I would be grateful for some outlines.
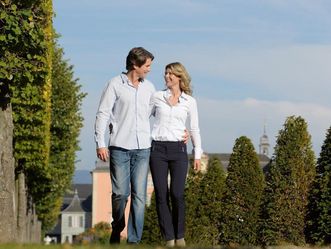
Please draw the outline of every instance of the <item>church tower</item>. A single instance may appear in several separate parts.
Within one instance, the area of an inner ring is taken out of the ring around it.
[[[269,157],[269,148],[270,146],[268,137],[266,133],[266,125],[264,125],[264,132],[262,136],[260,138],[259,150],[259,154],[265,155]]]

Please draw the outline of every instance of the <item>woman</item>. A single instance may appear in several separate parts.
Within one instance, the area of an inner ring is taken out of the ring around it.
[[[188,118],[190,126],[190,133],[194,148],[194,170],[200,170],[200,159],[202,154],[200,133],[198,122],[198,113],[195,99],[191,95],[192,92],[190,84],[191,78],[183,65],[178,62],[174,62],[165,66],[165,80],[167,89],[163,91],[159,91],[154,94],[151,102],[153,109],[152,113],[155,117],[155,121],[152,131],[152,144],[150,160],[150,165],[156,196],[156,205],[161,233],[168,247],[179,246],[185,246],[184,234],[185,216],[185,210],[184,189],[188,166],[188,160],[186,144],[182,140],[182,135],[186,129],[185,125]],[[170,194],[168,186],[168,172],[170,172]],[[170,206],[169,193],[171,201]]]

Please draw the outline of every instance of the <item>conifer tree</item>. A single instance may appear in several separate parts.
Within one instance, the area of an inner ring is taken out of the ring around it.
[[[282,130],[280,130],[276,143],[273,159],[266,177],[267,183],[264,200],[264,205],[262,231],[262,243],[266,245],[288,243],[298,245],[305,243],[304,229],[308,203],[308,196],[315,174],[315,159],[311,144],[311,137],[307,130],[307,124],[302,117],[289,116],[287,119]]]
[[[159,227],[157,212],[156,207],[155,192],[152,193],[151,201],[150,205],[146,207],[145,212],[144,223],[144,227],[142,237],[142,242],[143,244],[154,245],[160,245],[161,242],[162,244],[163,239],[162,239]]]
[[[190,168],[185,188],[185,222],[186,220],[185,227],[185,239],[188,244],[196,244],[200,234],[199,229],[199,219],[201,214],[197,212],[198,208],[201,204],[200,203],[200,182],[202,178],[202,172],[195,172],[190,166]],[[192,165],[192,161],[191,163],[190,165]]]
[[[242,136],[236,140],[229,162],[228,175],[226,181],[225,193],[222,202],[223,209],[221,223],[220,242],[226,244],[255,245],[258,243],[258,231],[260,219],[260,211],[265,184],[264,183],[264,176],[262,170],[259,165],[259,161],[253,145],[248,137]]]
[[[331,126],[327,132],[325,141],[322,146],[320,155],[318,159],[317,164],[316,170],[317,172],[311,193],[309,203],[309,213],[306,227],[307,241],[311,243],[324,245],[331,244]]]
[[[203,176],[200,183],[199,192],[199,206],[198,204],[196,214],[200,217],[196,220],[197,224],[197,233],[194,239],[196,243],[205,246],[214,246],[218,244],[219,240],[220,221],[221,211],[221,201],[224,191],[225,181],[226,177],[221,162],[217,157],[209,159],[207,171]]]

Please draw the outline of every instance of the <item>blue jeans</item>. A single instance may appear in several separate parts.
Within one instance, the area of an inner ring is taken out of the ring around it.
[[[112,214],[113,218],[112,227],[112,236],[118,236],[118,241],[121,232],[125,227],[125,209],[128,198],[131,194],[131,203],[128,224],[128,234],[127,243],[139,243],[141,239],[144,223],[144,212],[146,200],[147,178],[149,163],[150,149],[142,149],[128,150],[117,147],[109,147],[110,155],[110,167],[112,187]]]

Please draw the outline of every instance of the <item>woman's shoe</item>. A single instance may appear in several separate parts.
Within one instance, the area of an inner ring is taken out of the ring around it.
[[[175,245],[175,240],[170,240],[166,241],[166,247],[174,247]]]
[[[186,245],[185,239],[183,238],[181,239],[177,239],[175,242],[177,247],[185,247]]]

